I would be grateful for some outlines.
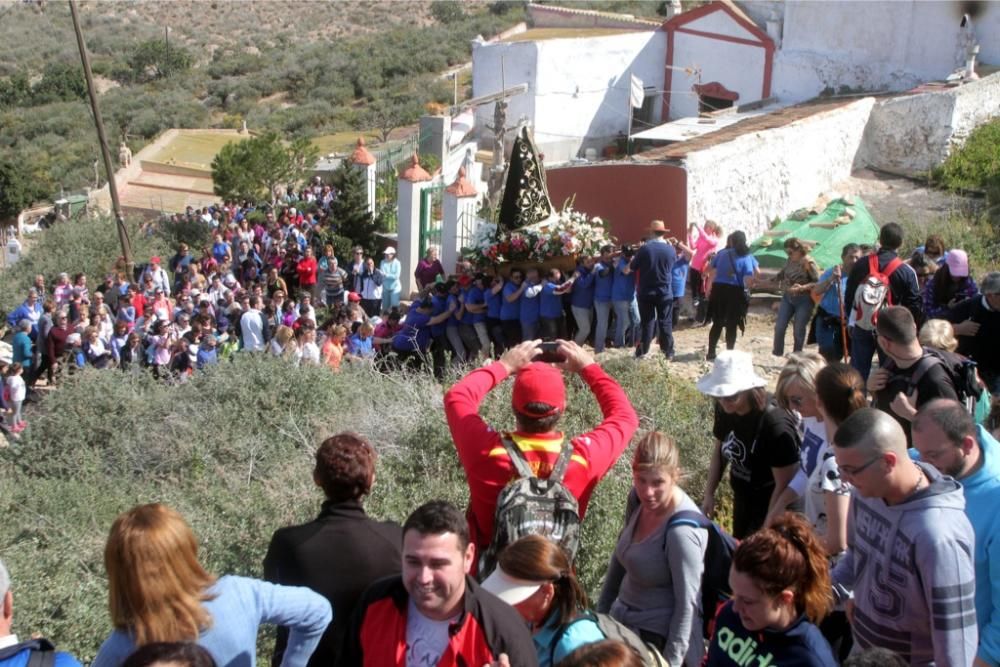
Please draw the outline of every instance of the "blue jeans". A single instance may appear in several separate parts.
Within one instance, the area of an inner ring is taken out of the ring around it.
[[[642,334],[640,346],[635,353],[637,357],[645,355],[649,350],[654,330],[658,326],[658,338],[661,351],[669,358],[674,356],[674,344],[672,332],[672,316],[673,300],[672,295],[665,295],[661,297],[648,297],[638,301]]]
[[[395,307],[398,307],[400,302],[400,292],[394,292],[384,289],[383,288],[382,301],[382,311],[388,311]]]
[[[884,355],[877,345],[875,337],[873,332],[855,326],[851,328],[850,337],[851,356],[850,363],[862,376],[866,382],[871,370],[873,355],[878,351],[880,363]]]
[[[637,303],[634,298],[630,301],[618,300],[612,302],[616,318],[614,337],[614,345],[619,348],[627,346],[634,347],[638,341],[639,327],[639,319]],[[628,339],[626,342],[626,332],[628,332]]]
[[[580,307],[573,305],[572,310],[573,316],[578,328],[574,340],[579,345],[583,345],[586,341],[591,332],[593,313],[593,309],[589,307]]]
[[[800,352],[804,346],[810,318],[814,305],[809,294],[794,296],[785,294],[782,298],[778,312],[774,333],[773,352],[774,356],[784,356],[784,339],[788,324],[794,316],[793,329],[793,352]]]
[[[594,336],[594,349],[595,353],[600,353],[605,349],[611,309],[611,301],[595,301],[594,307],[596,314],[596,326]]]
[[[820,309],[817,314],[816,325],[816,340],[820,354],[829,362],[843,360],[843,352],[842,333],[840,320]]]
[[[521,331],[522,341],[529,341],[534,340],[538,337],[539,327],[539,321],[528,322],[521,320]]]

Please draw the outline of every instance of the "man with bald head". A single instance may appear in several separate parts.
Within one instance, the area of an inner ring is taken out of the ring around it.
[[[979,646],[976,665],[1000,665],[1000,510],[1000,445],[985,428],[976,424],[963,405],[955,401],[936,399],[923,406],[914,418],[912,425],[912,442],[921,459],[935,467],[942,473],[953,477],[961,483],[966,503],[965,511],[975,533],[974,561],[976,582],[975,601],[979,632]]]
[[[974,545],[973,530],[964,512],[965,504],[961,486],[929,465],[912,461],[908,456],[906,435],[893,416],[867,407],[852,414],[836,431],[833,449],[842,477],[854,487],[849,519],[847,551],[832,572],[837,591],[854,590],[853,631],[856,648],[882,647],[897,652],[912,665],[938,666],[972,665],[977,655],[977,627],[975,609],[975,579],[972,556]]]

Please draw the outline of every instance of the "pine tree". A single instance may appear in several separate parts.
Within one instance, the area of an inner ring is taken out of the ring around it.
[[[349,239],[356,245],[361,246],[365,251],[366,255],[378,257],[380,241],[376,235],[377,225],[368,208],[366,173],[344,160],[334,173],[332,180],[337,193],[332,203],[330,212],[336,234]]]

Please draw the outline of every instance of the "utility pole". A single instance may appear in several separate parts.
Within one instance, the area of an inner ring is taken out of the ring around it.
[[[131,278],[134,272],[134,265],[130,241],[121,208],[110,154],[104,130],[104,126],[98,101],[88,54],[79,19],[76,0],[68,0],[86,81],[88,92],[106,172],[110,196],[123,257],[125,261],[127,274]]]

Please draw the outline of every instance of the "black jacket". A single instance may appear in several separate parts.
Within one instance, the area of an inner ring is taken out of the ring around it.
[[[305,586],[325,596],[334,608],[334,618],[309,661],[311,667],[327,666],[337,663],[337,654],[347,625],[358,599],[372,582],[401,572],[402,529],[396,522],[378,522],[368,517],[360,503],[355,501],[336,503],[326,501],[318,518],[306,524],[279,529],[273,536],[264,561],[264,576],[267,581],[287,585]],[[288,635],[287,629],[279,628],[272,665],[280,665]]]
[[[959,352],[977,362],[980,373],[987,379],[995,378],[1000,372],[1000,345],[996,345],[1000,338],[1000,312],[989,309],[984,303],[985,297],[978,295],[957,304],[947,312],[946,317],[954,325],[970,319],[981,326],[976,336],[958,336]]]

